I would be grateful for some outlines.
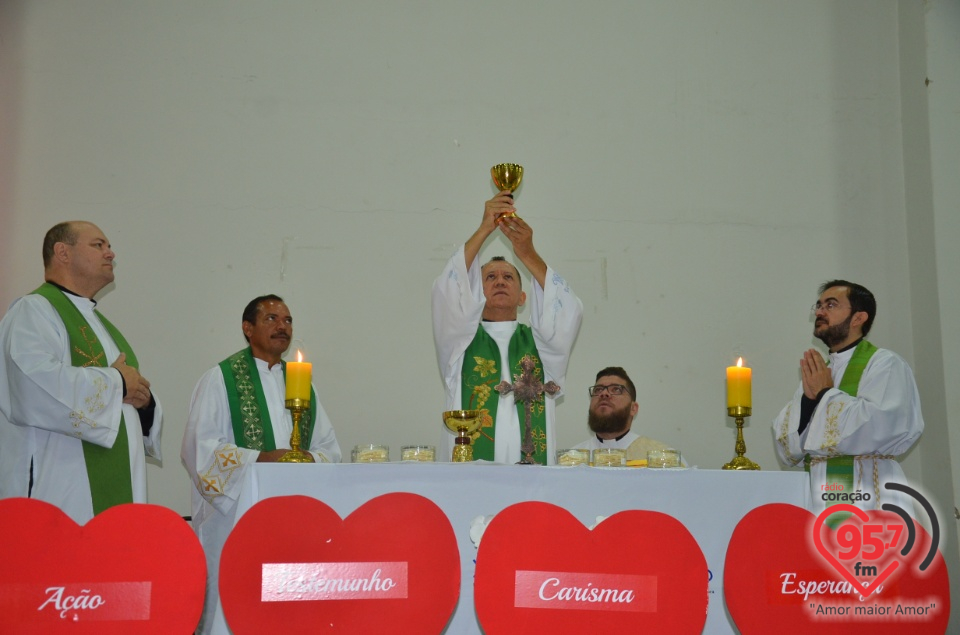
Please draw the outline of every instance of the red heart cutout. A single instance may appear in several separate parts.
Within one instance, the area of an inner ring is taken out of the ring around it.
[[[938,551],[925,571],[918,568],[930,549],[931,539],[922,526],[914,521],[916,536],[913,547],[905,557],[899,555],[907,531],[890,551],[899,565],[872,595],[860,596],[867,591],[859,582],[867,580],[854,578],[856,586],[817,551],[814,542],[815,516],[806,510],[790,504],[766,504],[749,512],[737,525],[730,540],[724,564],[724,594],[730,614],[742,635],[769,635],[774,624],[776,629],[823,634],[862,632],[882,635],[914,632],[929,635],[946,631],[950,613],[949,583],[943,557]],[[864,513],[871,524],[905,524],[899,516],[886,511],[872,510]],[[842,547],[833,531],[823,526],[820,543],[829,551]],[[877,568],[878,576],[890,567],[881,559]],[[873,561],[857,559],[860,563],[874,565]]]
[[[170,509],[154,505],[127,504],[109,508],[81,527],[54,505],[37,500],[20,498],[0,500],[0,563],[0,633],[22,633],[112,635],[150,634],[163,635],[193,633],[201,614],[205,589],[206,567],[203,551],[188,523]]]
[[[242,516],[225,543],[220,560],[220,595],[225,617],[234,635],[263,634],[281,628],[284,633],[340,632],[365,634],[394,632],[440,634],[455,610],[460,588],[460,560],[455,534],[444,512],[428,498],[408,493],[390,493],[370,500],[343,520],[328,505],[307,496],[278,496],[260,501]]]
[[[473,597],[478,618],[486,635],[514,635],[521,632],[538,633],[660,632],[701,634],[706,620],[708,596],[708,571],[705,557],[691,534],[678,520],[660,512],[631,510],[619,512],[603,520],[591,532],[564,508],[541,502],[524,502],[507,507],[495,516],[483,534],[478,552]]]

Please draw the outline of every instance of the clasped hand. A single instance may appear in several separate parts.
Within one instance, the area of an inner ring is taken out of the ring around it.
[[[830,370],[819,353],[816,349],[809,349],[804,354],[800,362],[802,384],[805,397],[815,400],[822,390],[834,387],[832,375]]]

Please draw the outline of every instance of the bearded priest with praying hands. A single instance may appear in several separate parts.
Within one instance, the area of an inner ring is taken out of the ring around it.
[[[828,363],[815,348],[805,351],[800,361],[801,385],[773,423],[775,446],[779,459],[789,466],[803,465],[810,474],[814,505],[817,512],[839,502],[852,504],[864,509],[881,509],[882,504],[891,503],[912,514],[912,497],[883,487],[888,482],[908,484],[898,460],[920,437],[924,428],[918,391],[911,368],[903,358],[891,351],[874,345],[866,339],[876,315],[877,305],[874,295],[861,285],[843,280],[834,280],[821,285],[819,297],[813,307],[814,333],[829,349]]]
[[[523,403],[516,403],[512,392],[501,395],[493,389],[503,380],[512,383],[521,372],[520,359],[529,354],[535,359],[536,375],[545,383],[551,380],[563,387],[570,354],[582,319],[582,304],[564,279],[544,262],[534,247],[532,228],[516,212],[511,191],[503,190],[486,203],[480,225],[463,246],[457,249],[433,285],[432,312],[436,354],[446,393],[446,410],[481,410],[481,426],[473,443],[474,458],[509,464],[519,462],[526,410]],[[498,230],[511,242],[515,256],[532,275],[530,326],[518,323],[518,311],[526,301],[518,269],[502,257],[494,257],[481,267],[478,254],[489,236]],[[555,463],[555,400],[541,395],[541,401],[533,404],[532,430],[537,464]],[[440,458],[451,460],[454,437],[443,428]]]

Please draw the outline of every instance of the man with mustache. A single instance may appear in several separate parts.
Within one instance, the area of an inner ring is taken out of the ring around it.
[[[290,345],[293,332],[293,319],[283,299],[273,294],[254,298],[243,311],[242,331],[249,345],[206,372],[194,389],[181,451],[181,459],[193,482],[192,500],[193,526],[204,548],[208,565],[207,597],[199,633],[210,633],[217,623],[217,632],[225,632],[222,611],[217,610],[217,584],[220,552],[234,521],[234,514],[244,472],[255,462],[277,462],[289,449],[293,418],[286,408],[285,363],[281,357]],[[340,462],[341,453],[332,425],[311,386],[311,410],[305,412],[301,422],[301,447],[308,451],[313,462]]]
[[[433,327],[437,357],[446,392],[446,410],[480,410],[482,424],[474,441],[473,458],[505,463],[515,463],[520,459],[524,417],[523,404],[515,401],[513,392],[500,396],[493,388],[503,380],[513,383],[521,371],[519,361],[528,354],[534,359],[538,378],[545,383],[551,380],[563,386],[570,353],[578,331],[582,315],[582,304],[562,277],[547,265],[534,248],[532,228],[516,214],[511,192],[505,189],[486,203],[480,226],[461,248],[455,252],[434,284],[432,298]],[[485,240],[498,229],[509,240],[516,256],[533,276],[530,326],[518,323],[518,310],[526,301],[518,269],[501,257],[495,257],[481,267],[478,256]],[[540,464],[555,463],[554,399],[542,396],[534,406],[531,429],[535,448],[533,459]],[[454,436],[444,430],[441,443],[441,459],[451,460]]]
[[[146,502],[145,454],[160,458],[161,409],[147,380],[140,374],[136,354],[123,336],[96,308],[95,296],[114,280],[115,253],[100,227],[84,220],[59,223],[46,232],[42,248],[45,284],[14,302],[0,324],[0,344],[4,353],[0,373],[0,498],[31,497],[56,505],[81,525],[108,508],[123,503]]]
[[[646,458],[648,450],[666,449],[670,446],[652,438],[641,436],[632,430],[632,423],[639,410],[639,404],[636,400],[636,387],[624,369],[620,367],[607,367],[597,373],[594,385],[588,389],[591,398],[588,413],[588,425],[593,434],[589,439],[577,445],[574,449],[625,449],[629,451],[629,458]]]
[[[911,369],[901,357],[889,350],[878,348],[866,340],[876,314],[876,301],[872,293],[861,285],[843,280],[834,280],[822,284],[814,308],[814,335],[829,348],[829,364],[816,349],[807,350],[800,361],[801,383],[791,402],[787,404],[773,423],[776,450],[781,461],[792,466],[803,464],[810,473],[815,506],[821,511],[830,503],[840,502],[854,504],[864,509],[879,509],[883,503],[894,503],[911,514],[912,498],[883,488],[885,482],[905,483],[905,475],[896,459],[918,440],[924,428],[918,392]]]

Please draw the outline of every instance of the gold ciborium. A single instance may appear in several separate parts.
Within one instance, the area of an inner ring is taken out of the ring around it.
[[[491,175],[493,180],[499,191],[508,190],[513,192],[519,187],[523,177],[523,166],[512,163],[502,163],[496,165],[491,168]],[[510,217],[516,217],[516,212],[508,212],[497,218]]]
[[[728,416],[734,417],[737,428],[737,436],[735,444],[735,451],[737,456],[733,458],[730,462],[723,465],[721,469],[728,470],[761,470],[759,465],[745,456],[746,450],[746,446],[743,435],[744,419],[752,414],[752,408],[743,406],[728,407]]]
[[[445,426],[452,432],[457,433],[452,458],[452,462],[468,462],[473,460],[473,452],[471,435],[480,427],[480,410],[453,410],[444,412],[442,416]]]
[[[312,456],[307,452],[300,449],[300,426],[303,412],[310,409],[310,399],[285,399],[285,407],[291,411],[293,422],[293,426],[290,443],[291,449],[278,460],[278,462],[297,463],[308,463],[313,462]]]

